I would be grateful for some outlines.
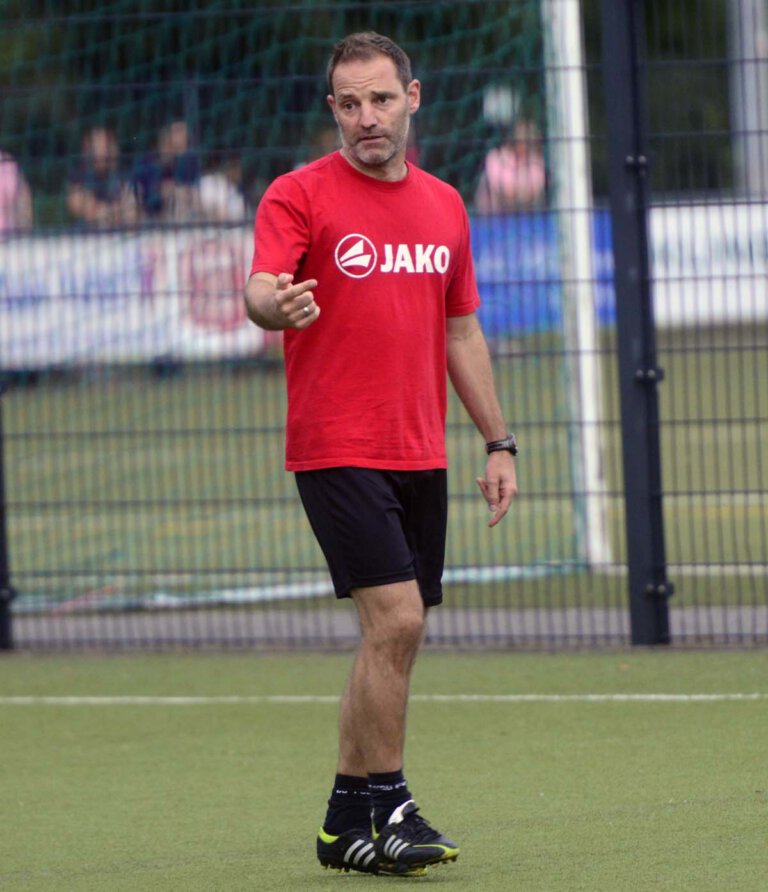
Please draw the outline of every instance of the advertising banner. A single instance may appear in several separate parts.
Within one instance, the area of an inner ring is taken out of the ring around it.
[[[201,359],[257,355],[264,347],[264,333],[247,320],[242,295],[252,251],[252,233],[239,229],[177,230],[163,232],[86,234],[19,238],[0,243],[0,366],[7,369],[27,369],[77,363]]]
[[[650,253],[655,321],[659,327],[684,327],[726,324],[752,324],[768,321],[768,206],[763,204],[731,203],[657,206],[649,214]],[[568,225],[567,218],[546,212],[502,217],[475,218],[472,225],[473,249],[482,304],[479,314],[490,337],[514,336],[530,331],[559,328],[562,320],[562,303],[569,290],[562,283],[562,227]],[[612,325],[616,319],[610,216],[605,208],[592,212],[592,266],[594,273],[592,296],[595,315],[600,325]]]
[[[247,320],[242,296],[252,252],[251,227],[213,227],[127,233],[90,233],[26,236],[0,242],[0,369],[31,369],[82,363],[235,358],[259,355],[269,341],[265,334]],[[658,206],[649,213],[655,318],[659,326],[752,324],[768,320],[768,207],[756,203]],[[488,337],[496,339],[561,328],[567,290],[562,281],[563,227],[569,222],[563,214],[544,212],[475,218],[472,222],[472,246],[482,304],[478,313]],[[592,212],[592,299],[599,324],[610,325],[615,321],[610,219],[606,210]]]

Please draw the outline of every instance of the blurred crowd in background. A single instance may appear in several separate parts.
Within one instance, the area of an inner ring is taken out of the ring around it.
[[[65,188],[66,208],[71,225],[89,229],[114,229],[152,223],[178,224],[244,222],[252,216],[264,185],[259,189],[244,189],[242,163],[237,153],[220,154],[203,166],[186,121],[174,119],[160,129],[153,150],[127,162],[112,128],[100,124],[87,129],[82,136],[79,155],[69,171]],[[478,181],[473,210],[479,214],[495,214],[538,209],[544,205],[547,181],[541,136],[534,122],[521,118],[512,126],[502,143],[488,151]],[[34,225],[31,188],[16,158],[0,150],[0,235],[27,233]],[[339,147],[336,127],[322,128],[308,148],[303,164],[310,162]],[[408,161],[419,164],[419,151],[414,137],[409,144]]]
[[[126,163],[114,131],[106,126],[93,126],[82,135],[80,156],[69,171],[65,188],[66,207],[72,224],[88,228],[111,228],[128,227],[147,222],[171,222],[175,223],[243,221],[249,213],[248,203],[241,187],[242,181],[239,159],[231,155],[220,157],[203,169],[185,120],[175,120],[160,129],[153,151],[139,157],[131,164]],[[29,230],[33,225],[30,187],[17,162],[6,153],[0,156],[0,232]]]

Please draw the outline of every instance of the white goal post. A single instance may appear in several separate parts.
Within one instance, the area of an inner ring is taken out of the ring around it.
[[[602,432],[602,394],[599,344],[596,317],[595,282],[593,263],[593,204],[588,135],[589,131],[580,0],[541,0],[542,30],[544,37],[545,84],[552,205],[557,221],[563,301],[564,345],[573,413],[572,418],[571,455],[577,504],[578,552],[592,568],[611,563],[607,497],[604,475]]]

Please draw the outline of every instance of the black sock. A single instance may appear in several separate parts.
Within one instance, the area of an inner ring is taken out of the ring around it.
[[[333,835],[338,835],[343,832],[356,828],[369,829],[371,824],[371,797],[366,777],[361,777],[337,774],[331,796],[328,802],[328,809],[323,826],[324,830]]]
[[[375,829],[378,833],[386,825],[391,814],[398,806],[412,798],[402,771],[379,773],[368,773],[368,786],[371,793]]]

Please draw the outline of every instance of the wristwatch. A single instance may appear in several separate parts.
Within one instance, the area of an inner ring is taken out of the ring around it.
[[[509,433],[505,438],[499,440],[488,442],[486,444],[486,451],[489,456],[492,452],[503,451],[508,451],[514,456],[518,454],[518,449],[516,437],[513,433]]]

